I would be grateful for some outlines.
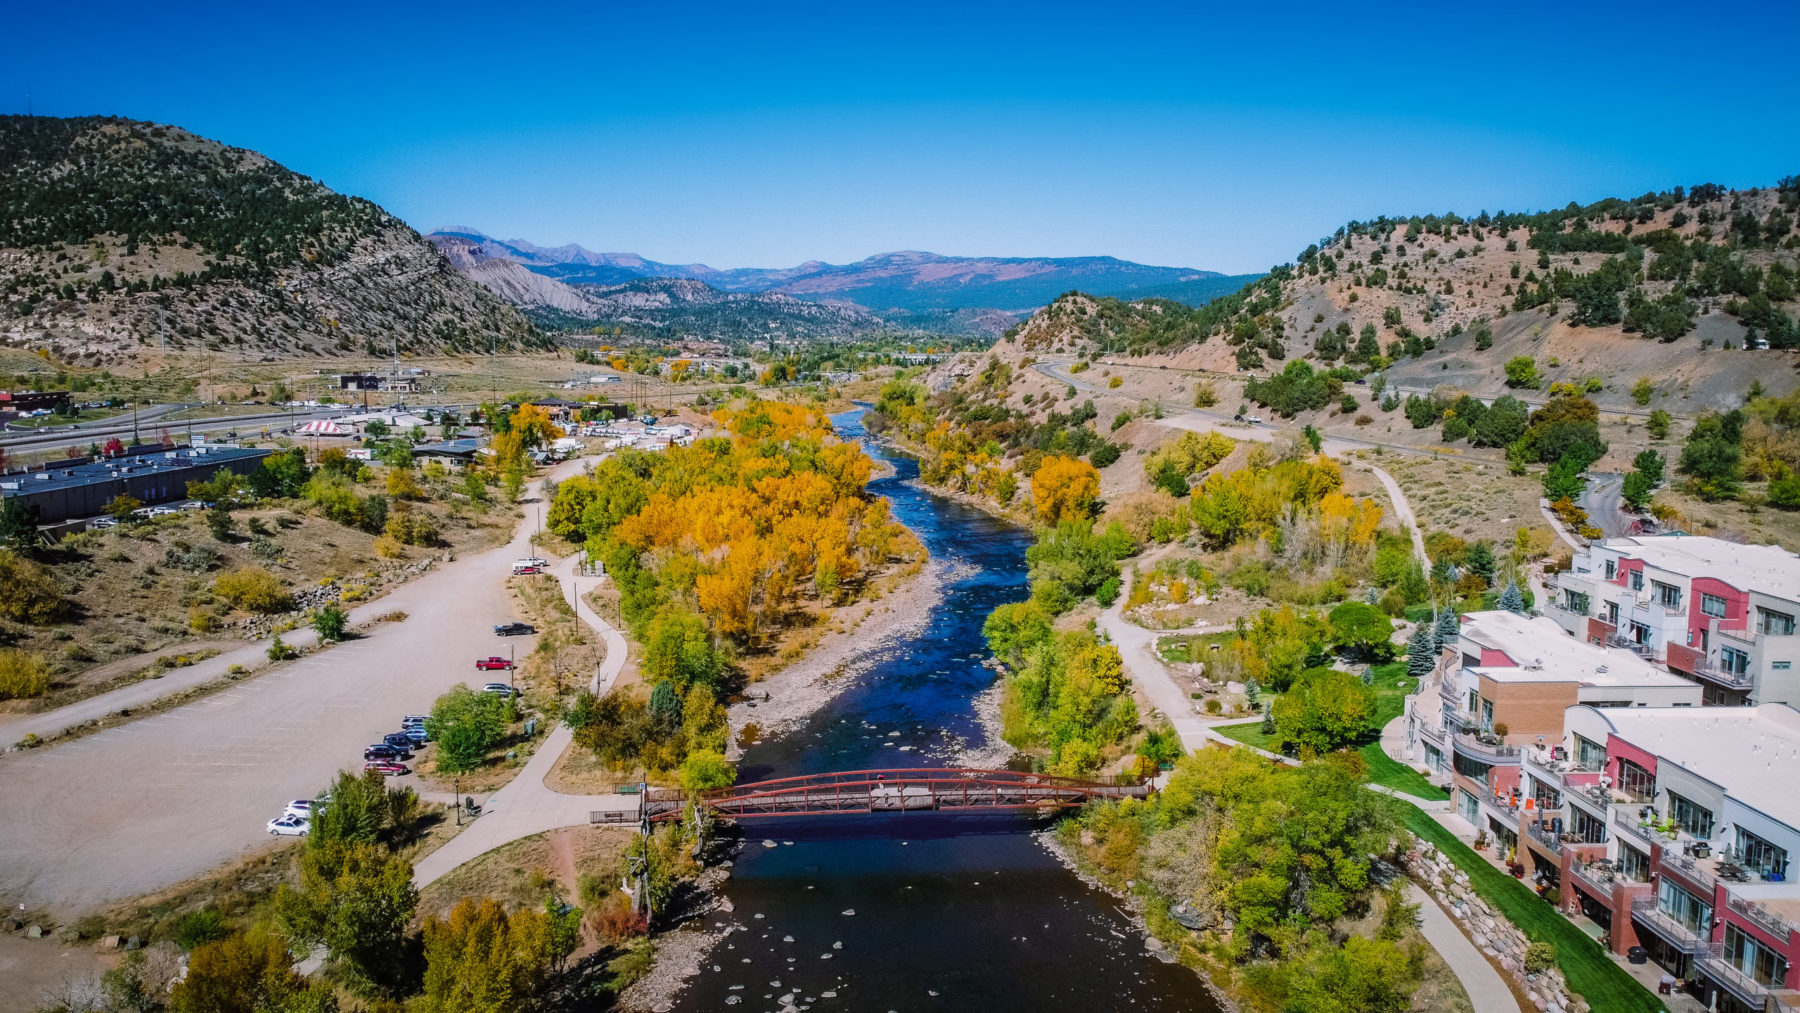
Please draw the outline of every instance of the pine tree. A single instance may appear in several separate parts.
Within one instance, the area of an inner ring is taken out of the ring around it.
[[[1526,612],[1523,596],[1515,580],[1509,580],[1508,584],[1498,601],[1499,608],[1522,615]]]
[[[1265,709],[1261,725],[1261,734],[1273,736],[1277,730],[1273,716],[1272,709]]]
[[[1365,596],[1366,603],[1370,605],[1377,605],[1380,599],[1379,588],[1371,586],[1368,590]]]
[[[1440,645],[1447,643],[1458,638],[1460,631],[1459,615],[1454,605],[1446,604],[1438,614],[1434,630],[1435,638]]]
[[[1407,649],[1409,675],[1421,680],[1429,676],[1436,666],[1437,643],[1432,624],[1421,622],[1408,640]]]

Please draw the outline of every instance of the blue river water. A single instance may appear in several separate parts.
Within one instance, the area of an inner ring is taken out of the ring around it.
[[[744,843],[724,891],[734,909],[708,919],[735,928],[714,949],[674,1006],[679,1011],[780,1011],[785,1005],[824,1011],[955,1011],[1144,1010],[1217,1012],[1218,1005],[1192,971],[1154,959],[1115,900],[1083,884],[1029,835],[1043,824],[1022,817],[918,814],[746,821]],[[938,560],[954,564],[954,576],[923,632],[896,645],[799,731],[748,748],[739,769],[743,782],[817,771],[953,764],[960,746],[986,740],[973,701],[995,678],[982,661],[981,625],[993,606],[1024,597],[1026,531],[920,489],[914,461],[871,444],[869,452],[894,464],[896,475],[870,483]],[[863,437],[859,412],[834,418],[846,437]]]

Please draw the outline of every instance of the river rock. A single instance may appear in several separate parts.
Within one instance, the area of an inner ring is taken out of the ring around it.
[[[762,846],[766,848],[772,849],[779,846],[776,841],[769,839],[762,840]]]
[[[1210,913],[1199,910],[1191,902],[1183,901],[1170,907],[1170,915],[1177,923],[1190,930],[1198,932],[1209,929],[1215,920]]]
[[[1159,952],[1164,949],[1164,945],[1162,941],[1154,936],[1146,937],[1145,944],[1146,949],[1152,952]]]
[[[841,912],[841,915],[846,917],[853,916],[857,913],[854,908],[847,908]]]
[[[35,923],[28,926],[25,930],[25,936],[30,939],[37,939],[42,938],[44,934],[44,930],[42,926]]]
[[[842,950],[843,946],[842,941],[834,941],[832,945],[832,950]]]
[[[784,935],[782,941],[785,943],[791,943],[795,941],[793,936],[789,935]]]

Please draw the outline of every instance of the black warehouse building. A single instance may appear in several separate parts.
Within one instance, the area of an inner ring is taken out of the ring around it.
[[[0,498],[21,500],[35,515],[38,525],[50,525],[77,518],[93,517],[104,512],[107,503],[124,493],[150,505],[186,499],[188,482],[209,480],[218,471],[228,468],[241,476],[273,454],[272,450],[216,446],[199,446],[170,449],[160,448],[106,459],[54,465],[43,468],[0,475]]]

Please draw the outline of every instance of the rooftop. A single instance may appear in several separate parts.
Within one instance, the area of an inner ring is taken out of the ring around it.
[[[115,479],[217,464],[245,459],[254,461],[269,456],[272,450],[209,445],[198,447],[183,447],[101,460],[84,459],[26,472],[14,472],[0,476],[0,492],[7,494],[26,494],[54,489],[71,488]]]
[[[1732,797],[1789,826],[1800,828],[1800,793],[1793,789],[1792,772],[1800,767],[1800,711],[1783,704],[1764,704],[1754,707],[1740,707],[1595,709],[1621,738],[1721,786]]]
[[[1465,643],[1502,651],[1518,666],[1471,666],[1478,672],[1500,682],[1572,682],[1592,686],[1687,687],[1695,684],[1656,667],[1628,650],[1600,647],[1571,637],[1553,620],[1546,617],[1529,617],[1502,610],[1465,614],[1460,635]]]
[[[1710,576],[1746,590],[1754,590],[1789,600],[1800,601],[1800,556],[1774,545],[1752,545],[1736,543],[1713,537],[1671,534],[1667,535],[1610,538],[1601,543],[1607,548],[1661,569],[1690,576]]]

